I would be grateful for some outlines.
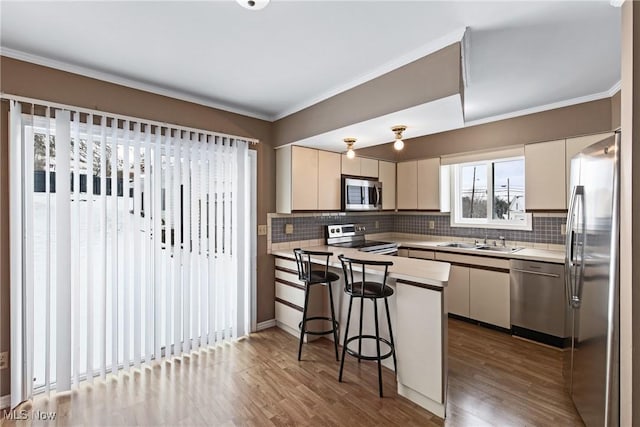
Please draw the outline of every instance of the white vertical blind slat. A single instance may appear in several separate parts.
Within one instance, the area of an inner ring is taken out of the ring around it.
[[[50,109],[48,106],[45,111],[46,126],[45,127],[45,185],[46,211],[45,240],[46,248],[45,263],[46,263],[45,272],[46,276],[45,305],[45,393],[49,394],[51,387],[51,330],[52,326],[51,317],[51,228],[51,183],[50,176],[51,172],[50,137],[51,133],[50,128],[51,124],[50,113]]]
[[[115,372],[118,365],[119,345],[119,329],[120,325],[119,318],[119,292],[120,277],[118,269],[119,263],[117,262],[119,250],[118,233],[118,172],[119,168],[118,155],[118,121],[114,119],[112,123],[111,142],[111,197],[110,201],[111,221],[111,278],[110,282],[111,296],[111,361],[112,367],[111,372]]]
[[[99,365],[100,369],[100,377],[105,379],[106,371],[106,365],[107,315],[107,224],[106,172],[107,165],[106,136],[106,117],[102,115],[100,129],[100,201],[100,252],[99,295],[100,306],[99,318],[98,335],[100,361]]]
[[[191,284],[192,264],[191,260],[192,242],[192,236],[191,195],[191,153],[190,134],[185,135],[188,138],[185,149],[183,150],[184,160],[182,175],[184,191],[183,201],[184,211],[184,221],[183,270],[183,285],[184,289],[183,296],[183,352],[188,353],[191,351],[191,306]]]
[[[154,319],[152,310],[154,293],[152,274],[152,262],[154,253],[152,236],[154,231],[151,224],[152,213],[151,204],[152,199],[151,188],[151,184],[153,177],[152,162],[151,139],[152,136],[150,127],[146,126],[145,133],[144,148],[144,190],[143,205],[142,209],[144,213],[145,231],[143,236],[145,245],[145,298],[146,302],[144,311],[146,316],[145,325],[143,335],[146,339],[145,346],[145,361],[150,363],[154,350]]]
[[[209,236],[208,240],[209,268],[208,282],[207,283],[209,292],[208,297],[208,323],[208,344],[212,345],[216,342],[216,338],[215,334],[216,330],[216,292],[215,283],[216,273],[215,262],[216,258],[215,249],[215,237],[216,233],[215,222],[216,207],[215,206],[216,189],[215,182],[215,173],[216,171],[214,146],[215,140],[213,136],[211,143],[207,145],[207,158],[209,166],[208,171],[208,187],[209,203],[208,216]]]
[[[208,226],[208,214],[207,216],[209,191],[208,180],[208,162],[206,149],[207,143],[205,136],[199,147],[200,153],[201,170],[200,181],[200,228],[201,232],[200,243],[201,272],[200,279],[200,330],[199,341],[202,346],[206,346],[208,342],[208,296],[207,278],[209,274],[208,263],[208,235],[209,231]]]
[[[93,231],[93,180],[94,172],[93,168],[94,164],[93,121],[93,116],[88,114],[87,121],[88,126],[87,137],[86,184],[86,215],[87,219],[86,244],[86,281],[85,283],[87,295],[86,308],[86,315],[87,319],[86,324],[86,376],[91,384],[93,381],[93,334],[94,316],[95,312],[93,309],[93,290],[95,283],[93,276],[93,241],[92,237]]]
[[[172,267],[175,258],[173,257],[174,245],[172,242],[173,236],[173,206],[174,202],[173,173],[174,169],[171,165],[172,151],[172,142],[171,131],[165,128],[164,149],[165,158],[164,162],[165,166],[163,171],[165,179],[165,201],[166,219],[164,227],[165,237],[163,256],[165,291],[164,295],[165,299],[165,356],[172,354],[172,338],[173,313],[171,304],[173,299],[172,290],[172,283],[174,277]]]
[[[192,267],[191,301],[190,306],[191,316],[190,323],[192,343],[194,349],[199,349],[199,335],[198,331],[199,325],[199,306],[198,302],[200,298],[200,259],[201,255],[200,246],[200,222],[199,211],[200,189],[200,161],[198,136],[196,135],[191,145],[193,156],[192,160],[191,179],[193,185],[191,193],[191,205]]]
[[[75,227],[71,232],[71,237],[73,246],[74,254],[72,261],[72,291],[71,298],[73,307],[86,308],[84,302],[80,301],[79,295],[82,265],[80,262],[81,251],[80,246],[80,240],[82,235],[80,221],[80,157],[81,153],[80,150],[79,113],[76,112],[72,114],[72,124],[74,143],[74,181],[73,186],[74,192],[72,203],[74,210],[72,219]],[[79,382],[80,360],[80,328],[81,324],[80,315],[80,310],[72,310],[72,340],[71,344],[73,347],[72,356],[73,384],[77,386]]]
[[[72,322],[71,249],[71,226],[70,159],[70,111],[56,111],[56,118],[56,271],[56,392],[70,390],[71,384]]]
[[[25,369],[27,381],[25,381],[26,391],[27,395],[32,395],[33,387],[33,381],[28,379],[34,379],[33,364],[34,356],[33,352],[34,348],[34,301],[33,297],[34,291],[34,257],[27,254],[32,254],[34,249],[34,234],[33,230],[34,220],[34,201],[33,197],[34,189],[34,154],[35,134],[32,127],[25,132],[25,139],[28,143],[24,144],[25,174],[24,180],[25,190],[24,206],[25,260],[24,290],[25,302],[25,327],[24,329],[26,338],[25,343]]]
[[[154,346],[153,351],[156,360],[160,360],[161,354],[161,313],[160,309],[162,301],[161,297],[162,285],[162,280],[161,269],[164,264],[162,262],[162,234],[161,223],[162,211],[161,207],[162,187],[162,157],[161,153],[162,147],[162,132],[158,127],[153,150],[153,163],[149,169],[153,176],[153,229],[152,233],[153,253],[153,264],[149,267],[153,276],[153,305],[156,309],[153,312],[153,342]],[[147,214],[151,222],[151,208]],[[149,350],[147,355],[151,354],[151,350]],[[151,315],[151,309],[148,314]]]
[[[183,213],[182,204],[183,197],[182,193],[183,189],[182,184],[182,139],[179,131],[177,133],[174,142],[175,163],[174,174],[174,195],[175,229],[174,262],[174,298],[173,302],[174,308],[174,315],[173,324],[174,338],[173,342],[174,348],[174,354],[178,354],[184,351],[182,340],[182,303],[183,305],[182,267],[184,260],[183,253],[186,246],[187,240],[183,235],[183,231],[182,217]]]
[[[131,169],[130,156],[130,146],[129,142],[130,134],[130,122],[125,120],[124,125],[123,154],[124,156],[124,163],[122,175],[123,189],[123,207],[122,211],[124,227],[123,236],[128,236],[123,239],[123,280],[122,284],[123,324],[123,361],[124,368],[127,372],[130,367],[131,356],[130,349],[130,338],[131,324],[130,319],[131,273],[131,242],[133,230],[130,211],[131,207],[130,186],[129,182]]]
[[[133,254],[137,259],[133,264],[133,281],[132,283],[134,296],[133,301],[133,339],[134,363],[136,367],[140,367],[141,359],[142,338],[141,331],[141,293],[143,284],[141,278],[141,264],[145,263],[139,258],[143,257],[141,237],[142,238],[140,218],[142,209],[141,202],[141,175],[140,136],[140,123],[134,123],[134,142],[133,147],[134,153],[133,176],[134,183],[133,210]]]

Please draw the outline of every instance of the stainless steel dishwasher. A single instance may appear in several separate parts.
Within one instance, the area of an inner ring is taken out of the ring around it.
[[[569,308],[566,302],[564,283],[564,265],[511,259],[510,264],[510,305],[512,334],[518,336],[562,348],[570,345]]]

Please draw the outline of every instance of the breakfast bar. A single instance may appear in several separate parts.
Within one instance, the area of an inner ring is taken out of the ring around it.
[[[341,280],[333,283],[334,302],[340,326],[340,344],[344,338],[349,298],[343,293],[344,279],[338,255],[373,261],[391,261],[395,264],[389,268],[387,283],[395,292],[389,299],[397,359],[397,377],[398,393],[440,417],[445,417],[447,372],[446,340],[447,328],[443,289],[447,286],[449,275],[449,264],[444,262],[428,261],[366,253],[350,248],[338,248],[330,246],[316,246],[302,248],[311,251],[325,251],[334,253],[329,260],[329,269],[340,276]],[[298,325],[301,319],[304,300],[304,285],[298,280],[297,269],[293,250],[272,250],[275,260],[276,318],[277,326],[295,336],[299,336]],[[310,294],[309,310],[315,315],[329,315],[330,308],[325,293]],[[363,342],[363,354],[373,354],[375,350],[373,343]],[[372,333],[374,327],[371,321],[363,323],[363,333]],[[354,304],[352,319],[359,317],[360,304]],[[393,362],[389,358],[382,363],[386,368],[393,369]],[[381,323],[381,336],[388,336],[386,325]],[[359,324],[351,321],[350,332],[355,331]],[[364,311],[373,310],[373,306],[365,302]],[[377,273],[374,269],[367,269],[367,276]],[[384,318],[383,308],[379,307],[379,317]],[[324,265],[324,260],[317,259],[318,264]],[[338,365],[336,365],[336,379],[338,372]]]

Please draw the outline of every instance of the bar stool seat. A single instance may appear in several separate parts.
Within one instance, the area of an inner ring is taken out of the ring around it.
[[[298,326],[300,333],[298,360],[301,360],[302,346],[305,334],[310,335],[324,335],[333,334],[336,360],[339,361],[338,342],[338,336],[339,324],[336,319],[334,307],[331,283],[340,279],[339,275],[329,271],[328,268],[329,257],[333,255],[331,252],[309,251],[297,248],[293,250],[296,260],[299,280],[305,283],[305,298],[302,319]],[[322,285],[328,287],[331,312],[331,317],[325,316],[307,316],[310,288],[315,285]],[[310,321],[316,320],[330,322],[331,328],[324,330],[308,330],[306,324]],[[324,270],[312,269],[314,263],[310,262],[312,257],[323,259],[324,263]]]
[[[363,360],[377,361],[378,366],[379,392],[380,397],[383,397],[381,361],[393,356],[394,368],[397,372],[395,348],[388,302],[388,298],[394,294],[393,289],[386,284],[389,266],[394,264],[390,261],[376,261],[355,259],[339,255],[338,257],[341,262],[344,274],[345,292],[350,297],[347,320],[342,351],[342,357],[339,375],[339,382],[342,382],[342,378],[344,366],[345,353],[357,358],[359,362]],[[364,298],[373,301],[374,311],[375,335],[363,334],[362,328],[363,320]],[[377,305],[378,299],[384,299],[389,332],[389,340],[380,336]],[[360,314],[359,333],[350,337],[349,330],[352,308],[354,298],[360,298]],[[381,282],[367,280],[366,266],[373,266],[384,267]],[[376,355],[364,355],[362,351],[362,340],[374,340],[376,345]],[[354,281],[354,264],[360,268],[355,271],[361,273],[362,281]],[[358,340],[358,351],[349,348],[349,344]],[[386,353],[381,353],[381,344],[385,344],[389,349]]]

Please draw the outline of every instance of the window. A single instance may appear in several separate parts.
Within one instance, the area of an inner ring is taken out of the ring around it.
[[[524,157],[514,157],[494,160],[485,160],[451,165],[452,181],[453,211],[451,217],[451,226],[457,226],[514,229],[531,229],[531,215],[525,212],[524,203],[525,199],[524,184]]]

